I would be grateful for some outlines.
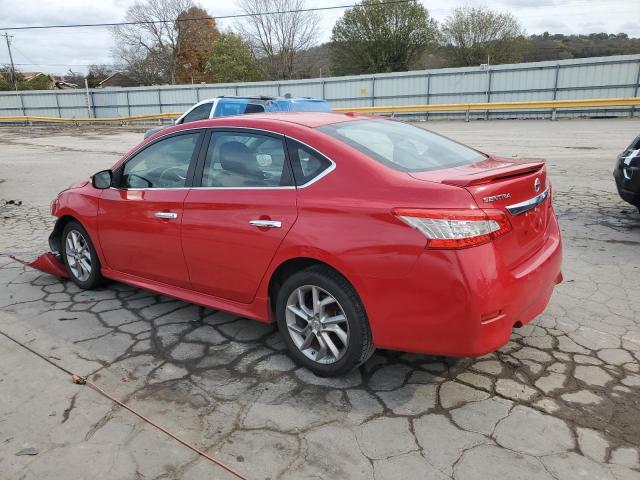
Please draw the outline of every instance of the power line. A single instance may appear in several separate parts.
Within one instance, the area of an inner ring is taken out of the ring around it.
[[[15,65],[20,66],[49,66],[72,67],[89,67],[93,65],[104,65],[99,63],[86,64],[64,63],[15,63]],[[104,64],[107,66],[114,66],[109,64]]]
[[[204,20],[220,20],[242,18],[259,16],[264,15],[273,15],[293,13],[324,11],[349,8],[359,6],[362,4],[350,4],[346,5],[332,6],[266,12],[237,14],[216,16],[207,16],[194,18],[154,20],[146,21],[118,22],[103,23],[46,25],[32,26],[10,27],[0,27],[0,30],[8,31],[19,30],[51,29],[66,28],[105,27],[168,23]],[[415,2],[417,0],[389,0],[385,2],[381,2],[381,5],[386,5]]]

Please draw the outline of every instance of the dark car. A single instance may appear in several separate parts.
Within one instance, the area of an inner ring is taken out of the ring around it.
[[[640,135],[619,155],[613,174],[620,197],[624,200],[640,210]]]

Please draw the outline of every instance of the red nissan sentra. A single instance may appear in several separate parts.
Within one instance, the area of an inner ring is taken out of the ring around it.
[[[490,156],[418,127],[393,120],[347,114],[315,113],[259,114],[200,121],[163,130],[131,150],[115,166],[61,192],[52,204],[52,214],[59,218],[49,241],[53,251],[39,258],[32,266],[70,277],[80,288],[94,288],[107,278],[263,322],[276,321],[293,358],[319,375],[340,375],[369,359],[375,347],[452,356],[477,356],[496,350],[508,341],[513,327],[524,325],[545,309],[555,285],[561,281],[561,240],[544,162],[536,159],[515,160]]]

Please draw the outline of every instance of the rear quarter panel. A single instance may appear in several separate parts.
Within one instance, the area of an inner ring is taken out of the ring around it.
[[[271,273],[286,260],[299,257],[313,258],[331,265],[348,279],[362,298],[375,334],[377,323],[386,320],[388,309],[380,308],[381,303],[388,302],[394,291],[410,273],[416,262],[425,252],[426,240],[423,235],[396,218],[392,213],[393,208],[477,208],[472,196],[462,188],[417,180],[405,173],[393,170],[338,142],[323,134],[307,130],[291,132],[291,136],[316,149],[336,163],[335,169],[318,181],[298,190],[298,219],[281,245],[261,287],[264,295]],[[450,265],[447,258],[437,265]],[[435,257],[443,257],[442,253],[432,252]]]

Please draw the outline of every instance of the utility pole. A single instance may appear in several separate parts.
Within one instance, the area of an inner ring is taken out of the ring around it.
[[[11,67],[11,76],[14,87],[15,90],[18,91],[17,84],[17,78],[11,50],[10,41],[10,36],[5,32],[4,34],[7,46]]]

